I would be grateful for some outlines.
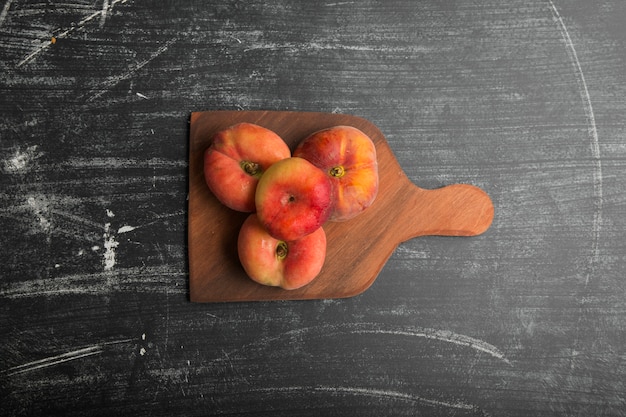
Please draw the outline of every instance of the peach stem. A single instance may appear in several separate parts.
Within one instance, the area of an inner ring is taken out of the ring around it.
[[[345,170],[343,166],[338,166],[331,168],[329,172],[331,176],[338,178],[340,178],[344,176],[345,174]]]
[[[277,246],[276,249],[276,255],[279,260],[285,259],[287,257],[288,251],[288,247],[286,242],[280,241]]]
[[[257,163],[249,161],[241,161],[240,164],[241,167],[247,174],[251,176],[255,176],[260,173],[260,165]]]

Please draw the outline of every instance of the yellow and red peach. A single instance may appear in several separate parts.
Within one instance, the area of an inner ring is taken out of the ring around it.
[[[331,184],[326,174],[305,159],[292,157],[278,161],[268,168],[258,182],[255,198],[257,213],[261,223],[274,238],[285,241],[293,241],[313,232],[324,224],[331,212]]]
[[[272,237],[262,225],[257,215],[251,214],[244,222],[240,230],[238,238],[238,255],[245,272],[252,280],[264,285],[280,287],[289,290],[300,288],[313,280],[320,272],[324,264],[326,252],[326,237],[324,229],[320,227],[315,231],[295,241],[283,241]]]
[[[343,221],[353,218],[372,204],[378,192],[378,169],[375,145],[371,139],[363,132],[355,127],[347,126],[334,126],[314,133],[303,140],[293,152],[293,156],[306,159],[322,170],[331,179],[332,189],[333,210],[329,218],[330,221]]]
[[[283,139],[274,132],[261,126],[250,123],[240,123],[219,131],[213,136],[211,144],[204,153],[204,177],[209,188],[219,201],[226,206],[234,210],[244,212],[255,212],[255,194],[258,181],[261,176],[273,163],[291,156],[291,151]]]

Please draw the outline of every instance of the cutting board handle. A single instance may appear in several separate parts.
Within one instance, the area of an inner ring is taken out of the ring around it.
[[[491,224],[494,216],[494,207],[491,199],[487,193],[478,187],[466,184],[455,184],[436,189],[428,190],[420,188],[411,183],[406,191],[410,198],[410,203],[405,205],[403,216],[407,224],[402,225],[404,241],[416,237],[429,235],[448,236],[474,236],[485,232]]]

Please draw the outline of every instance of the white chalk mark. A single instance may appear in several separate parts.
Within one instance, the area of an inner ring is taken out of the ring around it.
[[[4,168],[6,172],[15,173],[19,173],[28,171],[32,165],[42,154],[36,150],[38,146],[34,145],[30,146],[24,150],[17,149],[12,157],[4,161]]]
[[[85,24],[101,15],[102,13],[102,11],[97,11],[89,15],[78,22],[77,26],[80,27],[84,26]]]
[[[13,0],[7,0],[1,12],[0,13],[0,27],[1,27],[5,20],[7,16],[9,10],[11,6]]]
[[[587,83],[574,45],[566,26],[561,16],[553,2],[549,0],[553,15],[558,25],[560,32],[567,47],[567,52],[575,69],[577,76],[581,98],[584,104],[584,109],[588,124],[587,127],[589,135],[591,139],[591,152],[595,164],[593,175],[593,189],[595,205],[595,209],[592,230],[593,235],[592,240],[591,257],[585,277],[585,286],[587,286],[598,262],[599,258],[599,247],[600,235],[602,224],[603,198],[603,176],[599,140],[595,118]]]
[[[352,45],[341,43],[330,43],[310,42],[306,43],[294,42],[282,42],[284,43],[251,41],[245,43],[246,45],[244,52],[248,52],[258,50],[270,50],[275,51],[279,50],[291,53],[297,53],[311,51],[340,51],[363,52],[378,52],[382,51],[397,52],[409,54],[423,53],[432,51],[432,49],[423,45],[415,45],[395,47],[387,45],[382,46],[378,45],[370,45],[361,43]],[[443,49],[438,48],[439,52]]]
[[[382,335],[405,336],[435,340],[469,348],[486,353],[495,358],[500,360],[509,365],[513,365],[498,348],[484,341],[468,336],[456,333],[450,331],[416,327],[382,328],[378,325],[370,323],[355,323],[349,324],[332,326],[330,325],[322,325],[292,330],[276,336],[256,341],[248,347],[254,347],[268,344],[273,341],[293,336],[302,337],[303,334],[309,334],[313,337],[331,337],[339,335],[352,334],[363,334]],[[249,346],[247,345],[240,349],[243,350]]]
[[[60,166],[73,169],[96,168],[100,169],[105,168],[115,169],[134,168],[160,168],[183,167],[187,166],[187,161],[182,159],[180,160],[171,160],[160,158],[152,158],[148,159],[136,158],[128,158],[108,157],[104,158],[98,157],[91,157],[87,158],[70,158]]]
[[[351,1],[345,1],[347,2],[343,2],[329,3],[325,4],[326,7],[333,7],[345,5],[352,4],[356,3]]]
[[[104,28],[109,10],[109,1],[107,0],[103,0],[103,4],[101,12],[100,21],[99,25],[101,29],[103,26]]]
[[[97,17],[102,15],[104,8],[103,9],[95,12],[82,19],[79,22],[70,24],[70,28],[53,36],[51,35],[49,40],[41,42],[41,45],[23,59],[16,65],[18,68],[30,62],[38,55],[50,47],[55,44],[56,40],[64,38],[68,36],[75,31],[81,29],[89,22]],[[115,4],[128,2],[125,0],[114,0],[107,9],[111,9]],[[6,3],[4,8],[7,8]]]
[[[89,245],[92,241],[93,237],[92,233],[100,233],[103,227],[102,222],[98,223],[82,216],[72,213],[73,209],[63,210],[55,207],[70,207],[73,203],[72,198],[65,196],[41,194],[27,194],[23,199],[21,204],[14,205],[11,207],[0,209],[0,215],[6,215],[11,216],[16,213],[16,220],[21,221],[30,221],[33,215],[37,220],[29,229],[33,232],[40,230],[50,234],[61,234],[74,237],[76,239],[86,241]]]
[[[137,92],[136,95],[141,98],[148,100],[150,98],[145,95],[141,93]]]
[[[103,88],[86,99],[89,102],[93,101],[106,93],[116,85],[130,78],[138,71],[147,65],[166,51],[167,51],[172,44],[177,41],[174,39],[168,41],[154,52],[146,59],[132,66],[126,73],[108,78],[103,84]]]
[[[18,62],[17,66],[18,68],[24,65],[29,62],[42,52],[54,44],[55,41],[51,40],[42,43],[41,46],[36,49],[19,62]]]
[[[118,234],[126,233],[135,230],[139,228],[143,228],[152,225],[161,221],[164,219],[184,214],[183,210],[182,211],[175,212],[157,216],[156,219],[138,226],[134,226],[126,225],[118,229]]]
[[[115,341],[101,343],[61,354],[34,361],[19,365],[2,372],[10,376],[27,372],[37,371],[36,370],[53,366],[70,361],[103,353],[106,346],[127,343],[132,341],[134,339],[123,339]]]
[[[476,406],[458,401],[454,402],[450,402],[425,398],[420,396],[394,391],[355,387],[346,387],[320,386],[312,388],[316,391],[329,392],[340,392],[348,394],[371,396],[374,397],[390,398],[422,403],[430,406],[451,408],[465,410],[474,410],[478,408]]]
[[[89,347],[87,348],[81,349],[52,357],[22,365],[9,369],[8,375],[13,375],[26,372],[34,371],[39,369],[56,365],[73,360],[102,353],[103,350],[99,347]]]
[[[45,200],[31,196],[27,199],[27,203],[34,213],[38,220],[39,225],[44,232],[50,232],[52,228],[52,222],[48,219],[49,215],[48,202]]]
[[[81,224],[90,227],[94,229],[101,229],[102,225],[89,219],[68,212],[63,210],[55,209],[50,209],[49,212],[54,215],[59,217],[63,217],[70,220],[76,224]]]
[[[374,323],[349,323],[337,325],[323,325],[287,331],[279,335],[264,338],[254,341],[228,353],[223,350],[224,358],[216,358],[211,362],[226,362],[233,368],[231,356],[238,352],[244,352],[249,349],[268,349],[271,342],[284,342],[284,338],[295,338],[299,340],[305,335],[312,337],[326,337],[343,336],[353,334],[361,334],[406,336],[430,339],[471,348],[488,354],[510,365],[510,361],[494,346],[478,339],[444,330],[417,328],[410,326],[391,329],[386,329]],[[480,411],[477,406],[459,401],[448,401],[433,399],[392,390],[359,387],[341,386],[288,386],[263,388],[254,391],[271,393],[288,392],[301,392],[308,394],[312,392],[339,393],[367,396],[408,401],[434,407],[442,407],[463,410],[471,410]]]
[[[117,232],[119,234],[127,233],[128,232],[132,231],[136,229],[137,228],[132,226],[126,225],[121,227],[120,227]]]
[[[145,266],[129,268],[121,268],[117,266],[113,270],[82,274],[69,274],[56,277],[52,280],[45,278],[38,279],[34,278],[6,285],[2,290],[2,297],[13,299],[44,297],[48,299],[59,296],[74,295],[106,295],[114,292],[151,293],[162,294],[166,292],[173,294],[185,294],[187,290],[183,285],[175,285],[175,279],[182,283],[186,278],[186,272],[172,268],[166,265],[158,266]],[[91,248],[94,252],[100,251],[99,245]]]
[[[432,407],[442,407],[460,410],[478,410],[477,406],[458,401],[453,402],[431,399],[416,395],[397,391],[358,387],[340,386],[287,386],[283,387],[271,387],[254,390],[255,392],[278,393],[302,393],[306,395],[313,393],[338,394],[338,393],[351,395],[372,397],[386,399],[400,400],[413,403],[418,403]]]
[[[352,333],[362,334],[366,333],[373,334],[386,334],[391,335],[417,337],[435,340],[454,344],[471,348],[488,354],[510,365],[510,361],[494,346],[488,343],[478,339],[444,330],[430,329],[393,330],[379,329],[374,330],[356,330]]]
[[[110,209],[106,209],[106,213],[107,217],[111,218],[115,216],[114,211],[113,213]]]
[[[104,247],[105,249],[103,263],[105,271],[109,271],[113,269],[116,263],[116,249],[119,245],[119,242],[117,242],[114,235],[110,231],[111,223],[106,223],[104,229]]]

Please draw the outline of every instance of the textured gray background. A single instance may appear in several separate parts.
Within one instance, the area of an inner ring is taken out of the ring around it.
[[[0,415],[150,415],[260,415],[613,416],[626,416],[626,215],[626,100],[626,4],[621,0],[361,1],[46,1],[4,0],[0,5]],[[405,172],[419,187],[434,188],[457,182],[475,184],[490,193],[497,211],[492,226],[483,236],[468,238],[425,237],[402,243],[368,292],[350,299],[295,302],[192,304],[188,302],[186,229],[188,122],[191,111],[220,109],[321,111],[353,114],[371,120],[384,133]]]

